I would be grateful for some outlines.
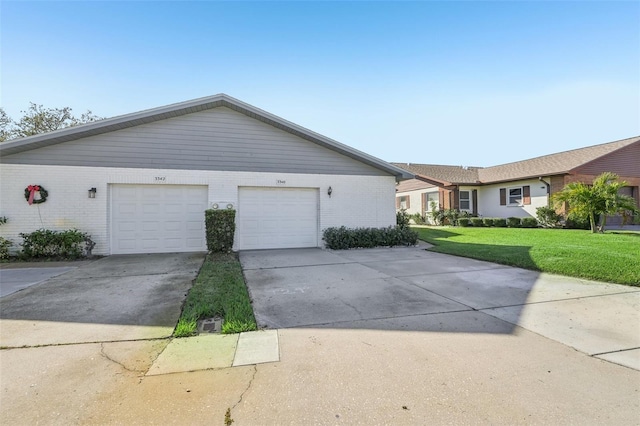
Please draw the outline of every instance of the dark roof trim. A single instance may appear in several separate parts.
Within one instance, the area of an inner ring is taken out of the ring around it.
[[[0,143],[0,155],[8,155],[74,140],[106,133],[197,112],[222,106],[227,107],[245,115],[322,146],[395,176],[399,180],[410,179],[414,177],[412,173],[363,152],[350,147],[269,113],[225,94],[218,94],[213,96],[196,99],[115,117],[16,140]]]

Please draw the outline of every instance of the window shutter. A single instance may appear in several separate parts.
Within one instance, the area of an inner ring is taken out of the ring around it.
[[[421,209],[421,214],[424,216],[426,214],[427,208],[427,201],[426,193],[422,193],[421,196],[421,204],[422,208]]]
[[[523,204],[526,205],[530,205],[531,203],[530,190],[530,186],[523,186]]]
[[[500,188],[500,205],[506,205],[506,188]]]
[[[396,209],[400,209],[400,197],[396,197]]]
[[[406,199],[406,208],[407,210],[410,209],[410,196],[407,196]]]

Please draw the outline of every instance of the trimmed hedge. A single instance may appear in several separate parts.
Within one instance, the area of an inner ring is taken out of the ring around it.
[[[511,228],[512,227],[514,228],[522,226],[521,225],[521,219],[517,217],[508,217],[506,220],[507,226]]]
[[[465,227],[471,226],[470,225],[470,218],[459,218],[457,222],[458,222],[458,226]]]
[[[524,228],[535,228],[538,226],[538,222],[536,218],[530,217],[526,217],[521,219],[521,226]]]
[[[384,246],[407,246],[417,244],[418,237],[418,233],[408,228],[403,228],[398,226],[385,228],[347,228],[343,226],[326,228],[323,232],[323,239],[327,248],[337,250],[356,248],[370,248]]]
[[[473,217],[471,218],[470,219],[471,225],[475,227],[482,227],[483,225],[483,218]]]
[[[494,226],[494,219],[492,218],[483,218],[482,221],[484,226],[486,227],[490,227]]]
[[[507,227],[507,222],[505,218],[494,218],[493,223],[494,227]]]
[[[18,234],[23,238],[22,248],[22,256],[28,258],[78,259],[91,255],[91,251],[95,245],[88,234],[75,229],[60,231],[42,229],[29,233],[22,233]]]
[[[219,210],[209,209],[205,211],[206,237],[208,252],[228,253],[232,251],[235,229],[235,209]]]

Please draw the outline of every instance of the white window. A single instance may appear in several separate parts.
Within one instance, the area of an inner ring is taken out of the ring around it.
[[[408,196],[401,196],[400,199],[400,203],[399,205],[400,209],[408,209]]]
[[[509,188],[508,191],[508,204],[511,205],[522,205],[523,201],[523,197],[522,196],[523,192],[522,187],[515,187],[513,188]]]
[[[470,191],[460,191],[459,194],[459,206],[460,210],[470,210]]]
[[[425,211],[430,211],[432,207],[432,202],[435,203],[436,209],[440,208],[439,207],[439,194],[436,192],[432,193],[427,193],[426,198],[426,202]]]

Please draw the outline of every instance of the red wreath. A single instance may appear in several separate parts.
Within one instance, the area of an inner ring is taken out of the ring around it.
[[[48,193],[42,186],[38,185],[30,185],[26,187],[24,192],[25,198],[29,204],[29,205],[36,204],[44,203],[47,199]],[[39,199],[35,199],[35,193],[39,193],[40,197]]]

